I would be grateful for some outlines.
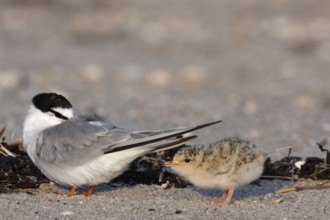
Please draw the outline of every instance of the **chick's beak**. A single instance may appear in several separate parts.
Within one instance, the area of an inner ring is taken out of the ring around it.
[[[173,161],[169,162],[165,162],[164,165],[164,166],[169,167],[176,167],[182,165],[180,163]]]

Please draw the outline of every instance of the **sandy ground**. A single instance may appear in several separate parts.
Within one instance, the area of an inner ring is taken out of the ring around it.
[[[165,190],[157,186],[136,185],[138,186],[113,188],[106,186],[101,186],[96,189],[96,194],[90,198],[80,195],[71,197],[49,193],[28,193],[8,194],[0,195],[1,214],[0,215],[1,219],[328,219],[330,214],[328,199],[328,195],[323,191],[308,191],[278,195],[273,194],[272,192],[282,187],[290,187],[290,183],[286,181],[260,181],[260,185],[249,185],[242,188],[237,191],[233,202],[230,206],[220,207],[210,206],[209,199],[215,196],[219,196],[219,192],[201,190],[194,188],[189,188],[181,189],[173,188]],[[279,199],[283,200],[278,205],[272,202]]]
[[[0,123],[7,126],[6,135],[8,139],[21,139],[24,115],[34,94],[45,91],[55,91],[66,95],[81,112],[98,114],[125,128],[136,129],[160,129],[201,123],[221,119],[225,120],[221,124],[198,132],[199,138],[194,143],[209,143],[225,137],[236,135],[254,142],[261,148],[295,145],[294,154],[302,156],[323,156],[316,147],[316,141],[329,140],[330,124],[330,61],[330,3],[320,0],[299,2],[287,0],[268,2],[257,0],[228,1],[206,0],[159,1],[151,0],[125,1],[77,1],[5,0],[0,2]],[[271,192],[291,183],[276,181],[262,181],[260,186],[248,185],[237,192],[234,204],[229,207],[214,208],[206,202],[210,195],[190,188],[162,190],[154,186],[121,187],[101,190],[89,200],[79,196],[72,197],[38,192],[30,193],[0,194],[0,218],[7,219],[45,218],[54,219],[70,218],[75,219],[143,219],[147,218],[182,219],[302,219],[329,219],[329,190],[310,190],[278,196]],[[284,199],[282,203],[273,206],[272,201],[279,197]]]

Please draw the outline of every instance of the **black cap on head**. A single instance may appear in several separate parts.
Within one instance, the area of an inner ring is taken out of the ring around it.
[[[66,108],[71,108],[72,106],[70,102],[63,96],[55,93],[41,93],[33,97],[32,102],[36,108],[40,109],[43,112],[47,112],[57,107]]]

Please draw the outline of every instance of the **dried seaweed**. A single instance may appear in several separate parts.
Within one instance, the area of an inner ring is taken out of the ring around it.
[[[290,157],[290,154],[286,157],[279,161],[276,161],[272,163],[270,159],[268,158],[265,163],[265,167],[264,171],[263,176],[267,176],[268,180],[271,176],[276,177],[284,177],[291,180],[303,179],[320,180],[330,180],[330,155],[329,150],[325,149],[321,144],[317,143],[318,147],[322,152],[326,152],[326,156],[325,159],[314,157],[307,157],[304,162],[300,169],[295,166],[296,162],[303,160],[299,157]]]
[[[13,157],[5,156],[0,154],[0,193],[5,192],[12,192],[18,189],[38,189],[41,183],[50,182],[32,162],[22,146],[22,143],[18,141],[9,143],[4,141],[1,144],[18,157]],[[116,178],[111,182],[119,182],[127,184],[155,184],[170,187],[183,188],[190,185],[186,180],[167,169],[164,169],[162,165],[164,160],[171,160],[178,149],[174,149],[164,152],[151,154],[141,157],[134,161],[126,172]],[[311,157],[307,158],[299,170],[294,164],[303,159],[299,157],[294,157],[289,155],[281,160],[272,162],[269,158],[265,162],[265,168],[262,178],[269,179],[278,179],[300,181],[309,181],[330,180],[330,166],[328,162],[329,155],[329,151],[320,144],[317,144],[321,151],[326,153],[326,159]],[[301,188],[297,188],[289,190],[301,190]]]
[[[0,155],[0,193],[7,192],[11,192],[17,189],[34,188],[38,188],[40,184],[45,182],[49,182],[47,179],[32,162],[20,144],[16,144],[10,145],[5,142],[0,143],[7,149],[14,153],[17,157],[6,156]]]
[[[318,143],[316,144],[322,152],[326,152],[326,157],[324,159],[313,157],[306,158],[301,167],[295,166],[297,161],[300,161],[301,158],[286,157],[283,160],[272,163],[268,159],[265,164],[266,169],[262,178],[269,179],[284,179],[297,181],[314,182],[318,183],[315,185],[311,185],[298,187],[286,188],[275,191],[274,193],[279,194],[304,190],[315,189],[325,189],[330,188],[330,155],[329,150],[325,149],[322,144]]]
[[[163,167],[163,163],[166,159],[168,161],[172,159],[174,155],[179,149],[177,147],[176,149],[172,149],[165,151],[149,154],[141,157],[132,162],[128,170],[121,175],[114,179],[112,182],[120,181],[126,184],[145,184],[149,185],[152,184],[163,185],[164,183],[168,183],[168,187],[183,188],[191,184],[183,178],[171,172],[166,168]]]
[[[16,155],[14,154],[6,148],[1,144],[0,145],[0,154],[4,156],[9,156],[16,157]],[[0,129],[0,138],[3,142],[5,139],[5,137],[3,137],[3,133],[4,133],[6,128],[4,127]]]

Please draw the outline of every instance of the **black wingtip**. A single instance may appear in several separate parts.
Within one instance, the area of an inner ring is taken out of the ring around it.
[[[206,127],[222,122],[222,120],[220,120],[212,122],[199,125],[196,126],[192,128],[182,132],[179,134],[177,135],[180,135],[191,132],[197,130],[201,129],[205,127]]]
[[[209,126],[220,123],[224,120],[219,120],[217,121],[216,121],[204,124],[196,126],[196,129],[198,129]]]

